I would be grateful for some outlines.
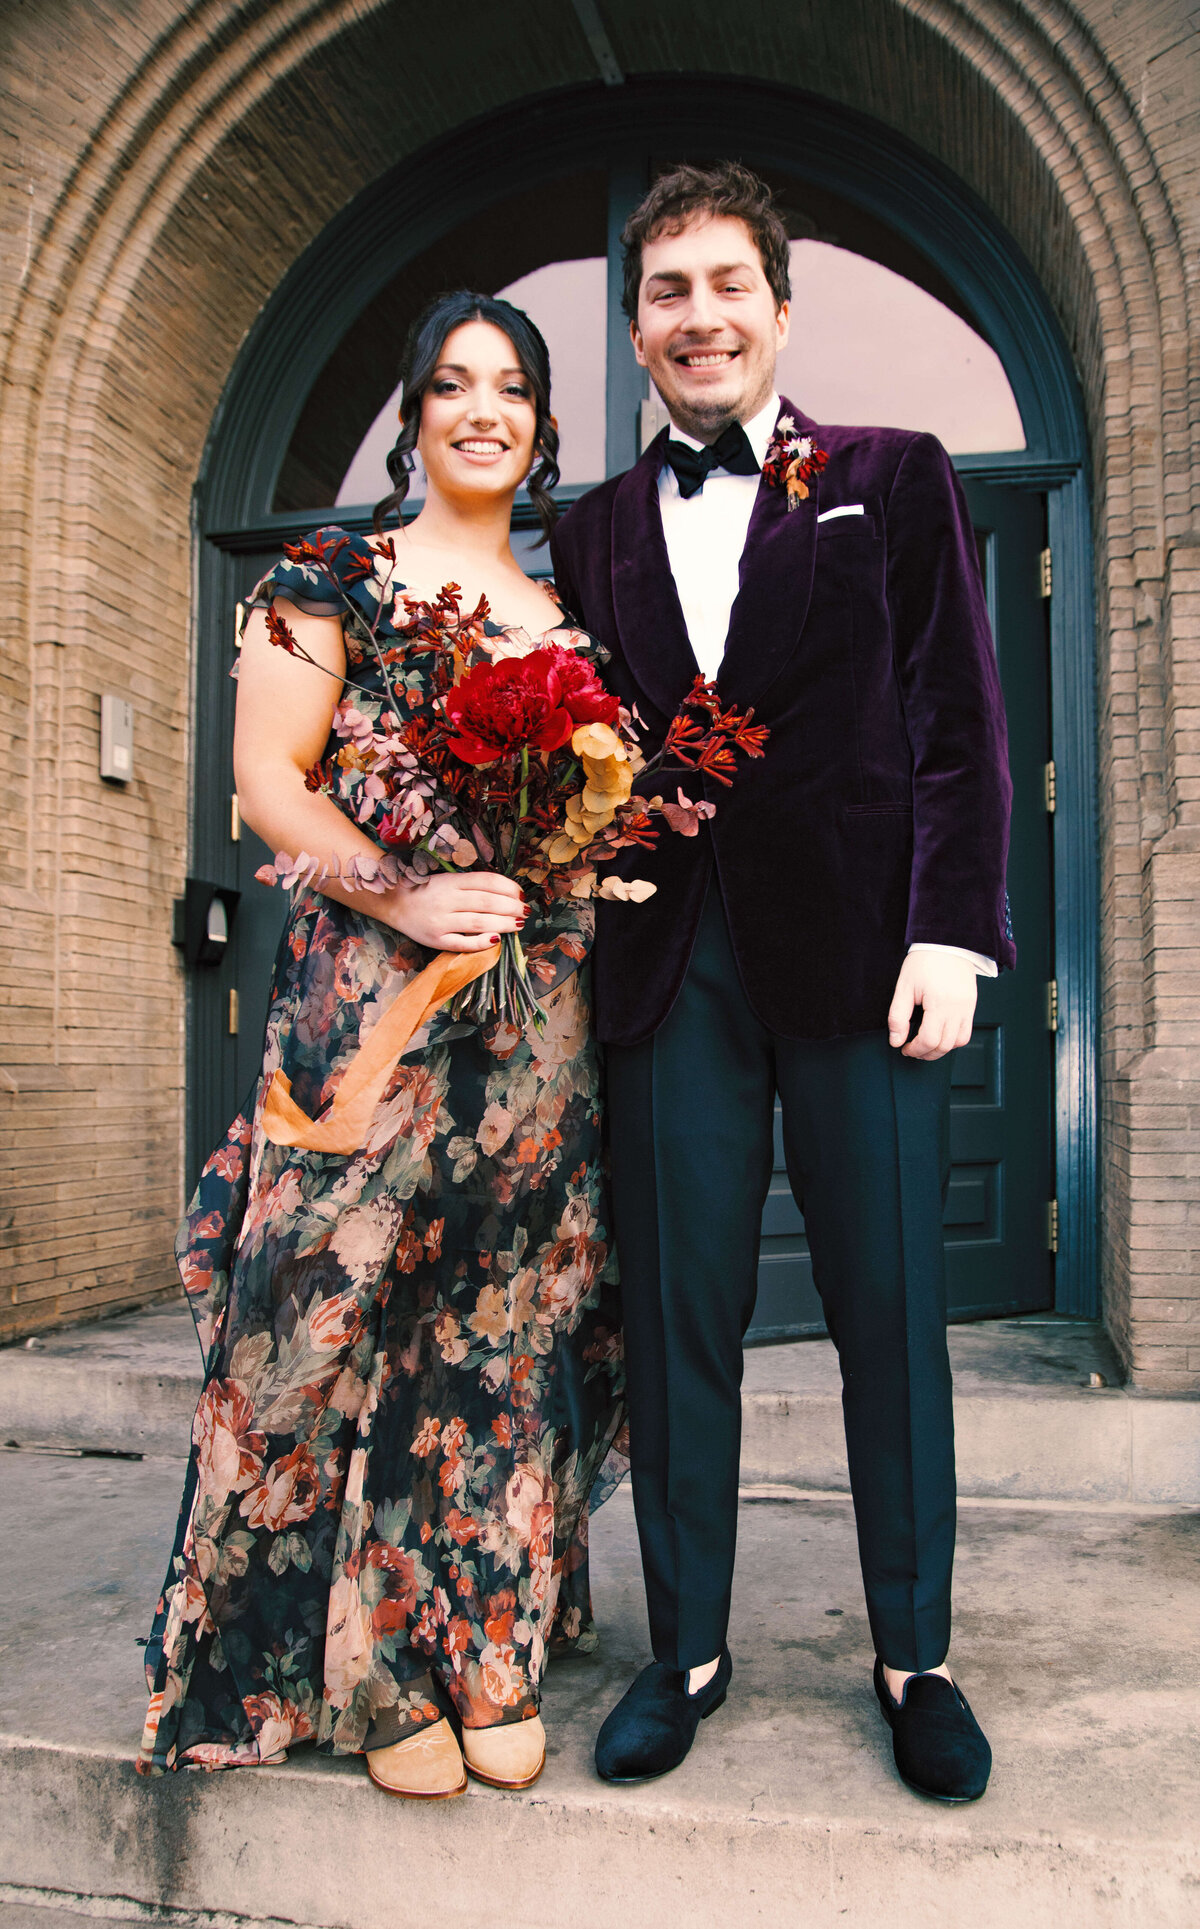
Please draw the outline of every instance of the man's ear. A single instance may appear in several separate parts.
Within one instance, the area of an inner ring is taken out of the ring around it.
[[[788,342],[790,330],[790,302],[786,301],[780,305],[777,315],[777,350],[782,350]]]
[[[630,337],[636,359],[639,365],[643,367],[647,366],[644,352],[643,339],[636,320],[631,320],[629,324]]]

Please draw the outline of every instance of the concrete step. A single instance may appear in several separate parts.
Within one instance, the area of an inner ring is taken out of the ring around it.
[[[960,1495],[984,1498],[1166,1504],[1200,1504],[1200,1401],[1186,1396],[1150,1396],[1121,1385],[1118,1363],[1100,1324],[1045,1316],[951,1326],[949,1344],[954,1379],[956,1452]],[[743,1384],[742,1481],[848,1492],[837,1361],[830,1341],[749,1349]]]
[[[0,1902],[18,1911],[11,1929],[38,1929],[41,1909],[119,1922],[282,1923],[325,1929],[479,1929],[479,1924],[558,1921],[589,1929],[730,1929],[962,1929],[1174,1929],[1196,1924],[1200,1871],[1194,1816],[1200,1785],[1200,1694],[1195,1677],[1197,1513],[970,1502],[962,1508],[955,1666],[996,1751],[992,1787],[978,1806],[949,1810],[914,1798],[897,1780],[870,1686],[871,1657],[849,1502],[835,1493],[744,1505],[732,1645],[736,1670],[730,1695],[677,1773],[642,1787],[608,1789],[595,1778],[589,1755],[599,1721],[648,1652],[631,1507],[623,1490],[598,1514],[591,1537],[600,1652],[556,1665],[545,1687],[549,1767],[533,1790],[509,1796],[478,1787],[451,1804],[401,1804],[374,1790],[357,1760],[332,1761],[300,1748],[284,1768],[139,1780],[132,1765],[145,1702],[140,1649],[168,1550],[182,1472],[178,1460],[106,1461],[13,1451],[0,1458],[0,1736]]]
[[[960,1492],[967,1496],[1170,1504],[1200,1504],[1200,1402],[1185,1397],[1147,1396],[1121,1386],[1113,1352],[1097,1323],[1040,1317],[951,1327]],[[0,1350],[0,1443],[61,1447],[87,1451],[175,1455],[185,1453],[199,1384],[199,1355],[189,1314],[183,1303],[108,1320]],[[744,1384],[743,1480],[747,1485],[841,1492],[848,1488],[836,1357],[828,1340],[749,1349]]]

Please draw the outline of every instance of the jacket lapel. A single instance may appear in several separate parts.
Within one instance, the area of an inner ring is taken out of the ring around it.
[[[723,701],[744,708],[758,701],[797,645],[809,608],[815,564],[820,477],[811,482],[809,496],[789,512],[786,489],[761,482],[749,525],[739,573],[740,586],[731,613],[725,653],[717,679]],[[781,415],[791,416],[801,434],[815,434],[817,426],[785,398],[781,398]]]
[[[664,725],[673,717],[699,671],[691,646],[669,561],[658,498],[658,483],[667,429],[655,437],[637,463],[623,477],[614,494],[612,521],[612,589],[614,610],[623,653],[637,684],[659,712]]]

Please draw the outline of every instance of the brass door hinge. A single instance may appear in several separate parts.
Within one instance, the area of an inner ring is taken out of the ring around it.
[[[230,839],[234,842],[239,842],[241,833],[241,821],[238,794],[235,792],[231,794]]]
[[[238,991],[236,987],[231,987],[228,996],[228,1033],[232,1036],[237,1036],[239,1027],[239,1006]]]
[[[1039,560],[1039,573],[1040,595],[1042,600],[1048,600],[1052,594],[1052,550],[1047,546],[1041,550]]]
[[[1047,1029],[1052,1032],[1057,1032],[1059,1020],[1059,997],[1057,980],[1053,979],[1046,984],[1046,1017]]]
[[[1047,1248],[1053,1254],[1057,1254],[1059,1247],[1059,1208],[1057,1198],[1048,1202],[1047,1211]]]
[[[1044,782],[1045,808],[1048,814],[1054,814],[1056,810],[1056,763],[1052,760],[1045,764]]]

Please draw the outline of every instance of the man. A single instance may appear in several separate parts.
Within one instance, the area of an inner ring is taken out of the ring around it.
[[[1015,963],[1004,883],[1010,796],[1002,702],[968,515],[949,458],[931,435],[815,424],[775,391],[775,361],[790,326],[789,242],[764,185],[740,165],[679,169],[657,181],[625,227],[625,303],[634,347],[672,422],[628,473],[591,492],[566,516],[554,539],[556,579],[570,611],[611,650],[610,681],[659,739],[699,670],[771,731],[763,760],[742,763],[728,792],[684,772],[653,779],[658,791],[703,789],[718,808],[694,840],[668,836],[630,867],[658,886],[644,905],[601,904],[595,956],[595,1017],[607,1059],[614,1223],[623,1282],[633,1482],[654,1659],[602,1726],[595,1759],[606,1780],[637,1780],[675,1767],[726,1694],[732,1671],[726,1642],[736,1530],[742,1341],[754,1305],[760,1217],[772,1170],[772,1117],[778,1091],[789,1180],[805,1219],[817,1288],[839,1356],[850,1473],[880,1699],[901,1775],[920,1792],[957,1802],[983,1794],[992,1757],[947,1667],[955,1512],[951,1388],[946,1342],[941,1216],[947,1169],[949,1052],[970,1038],[977,974]]]

